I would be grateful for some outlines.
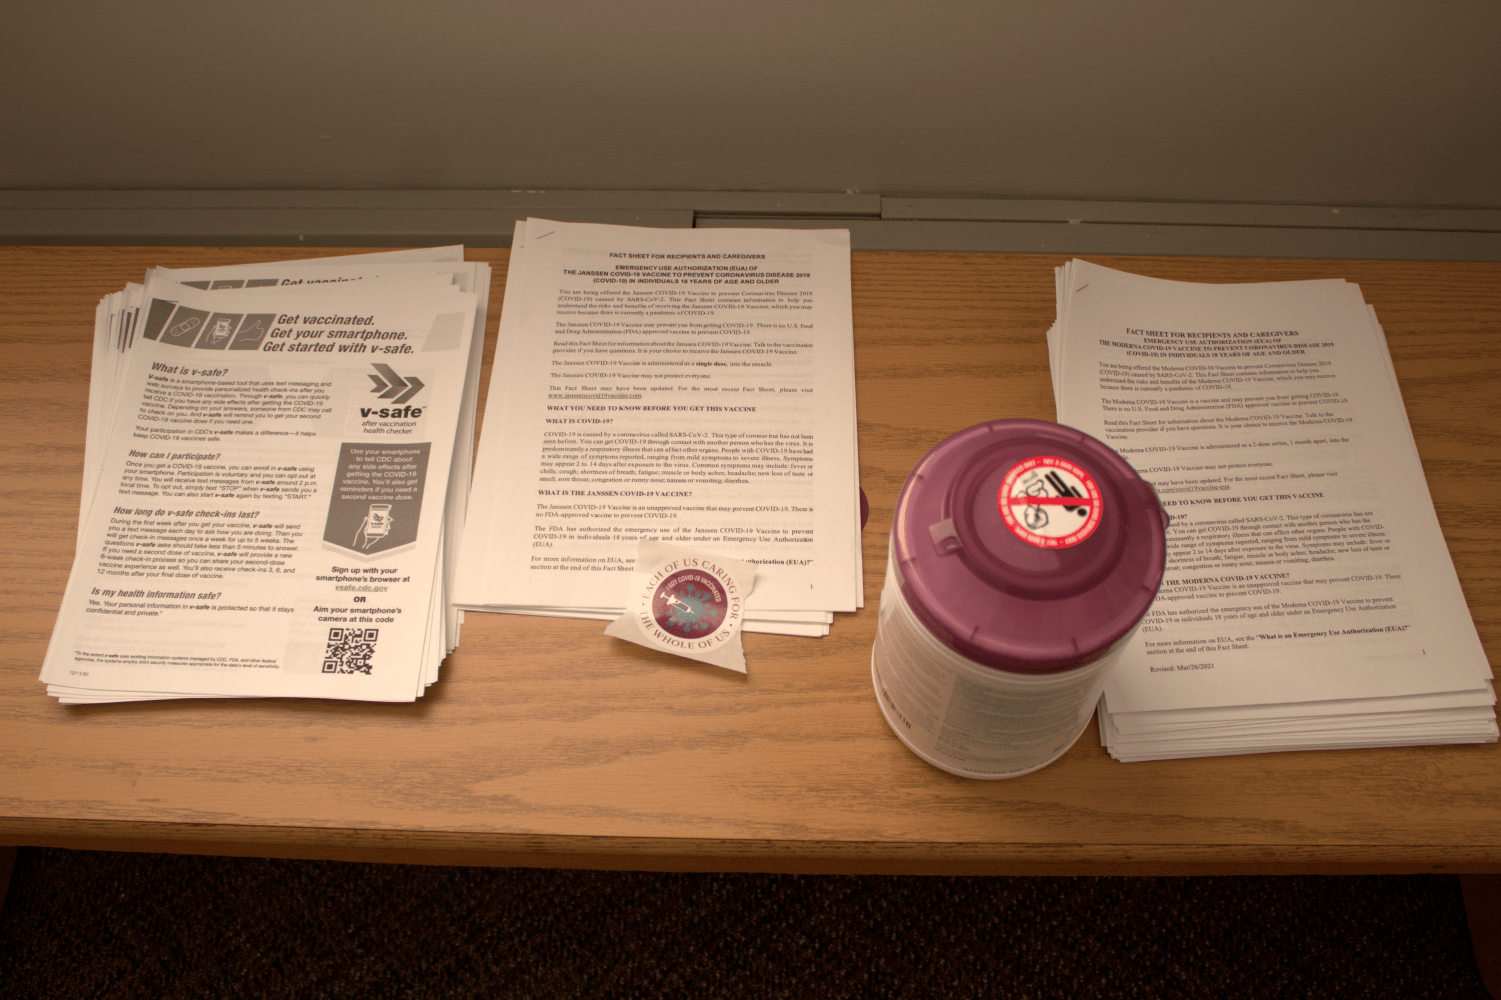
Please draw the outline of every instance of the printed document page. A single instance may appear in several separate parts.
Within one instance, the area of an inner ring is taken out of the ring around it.
[[[1467,691],[1489,701],[1489,670],[1440,532],[1386,356],[1357,286],[1339,281],[1204,286],[1137,277],[1075,260],[1065,276],[1056,335],[1059,420],[1110,443],[1156,487],[1172,517],[1166,575],[1158,598],[1106,686],[1111,713],[1378,698]]]
[[[748,610],[851,611],[860,603],[857,488],[848,240],[847,231],[664,230],[532,220],[523,227],[524,254],[513,257],[454,600],[463,606],[565,613],[571,608],[620,612],[640,537],[687,545],[758,564]]]
[[[444,591],[451,591],[471,481],[476,416],[491,273],[488,263],[462,261],[462,246],[320,259],[308,262],[278,262],[211,268],[179,269],[155,268],[151,274],[202,288],[266,287],[286,289],[380,279],[384,288],[392,288],[403,282],[409,287],[425,281],[450,281],[462,291],[475,293],[477,301],[473,334],[448,488],[444,546]],[[451,606],[445,607],[445,653],[458,646],[462,613]]]
[[[164,300],[174,300],[176,292],[158,281],[164,279],[204,290],[259,289],[263,295],[291,288],[317,288],[379,279],[384,291],[455,284],[463,291],[476,293],[478,305],[448,489],[444,562],[446,586],[450,590],[471,474],[476,409],[490,277],[488,264],[463,262],[461,246],[341,257],[184,269],[154,268],[147,279],[158,283],[153,293]],[[99,471],[99,462],[123,369],[140,316],[144,286],[131,283],[125,291],[105,298],[109,305],[104,322],[97,324],[85,462],[83,501],[85,515]],[[448,607],[445,617],[445,650],[457,647],[462,613]],[[88,518],[80,517],[80,533]]]
[[[169,299],[148,296],[119,386],[117,412],[41,679],[67,689],[170,695],[291,696],[410,702],[432,676],[444,645],[438,580],[446,488],[468,363],[477,297],[449,286],[433,290],[358,288],[203,291],[171,283]]]

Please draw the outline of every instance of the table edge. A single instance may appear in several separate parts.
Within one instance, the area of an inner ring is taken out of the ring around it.
[[[0,818],[0,845],[75,849],[459,866],[553,868],[671,872],[745,872],[802,874],[935,875],[1040,875],[1436,874],[1501,872],[1501,844],[1319,844],[1297,845],[1237,844],[1091,844],[910,842],[898,844],[867,841],[615,837],[256,826],[119,821]]]

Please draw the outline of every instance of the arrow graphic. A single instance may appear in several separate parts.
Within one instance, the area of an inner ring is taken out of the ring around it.
[[[411,399],[425,386],[419,378],[409,376],[405,378],[399,375],[388,365],[381,363],[371,363],[379,374],[367,373],[375,384],[372,392],[381,393],[378,398],[385,399],[394,397],[393,403],[399,405]]]

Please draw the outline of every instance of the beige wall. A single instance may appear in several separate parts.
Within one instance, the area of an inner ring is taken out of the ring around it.
[[[968,2],[653,2],[449,3],[246,0],[234,4],[57,2],[0,7],[0,188],[487,188],[854,191],[1044,198],[1501,207],[1501,5],[1489,0],[1429,4],[1338,0]]]

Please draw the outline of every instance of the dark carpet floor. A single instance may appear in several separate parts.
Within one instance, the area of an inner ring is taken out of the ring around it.
[[[729,997],[846,998],[1372,998],[1488,1000],[1471,952],[1460,888],[1454,877],[976,878],[660,874],[401,866],[111,853],[22,848],[0,920],[0,998],[416,998]]]

